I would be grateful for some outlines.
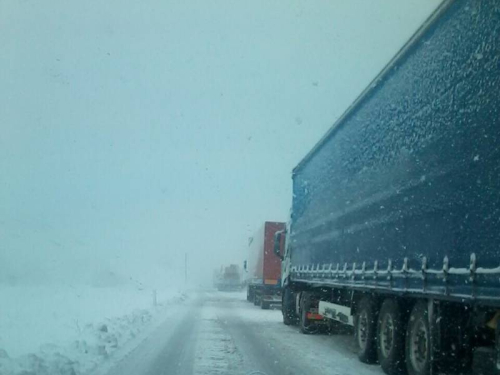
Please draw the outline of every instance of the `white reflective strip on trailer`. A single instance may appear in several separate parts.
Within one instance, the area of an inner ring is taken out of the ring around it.
[[[351,308],[345,306],[323,301],[319,301],[319,314],[327,318],[331,319],[353,326],[354,324],[353,317],[351,313]]]

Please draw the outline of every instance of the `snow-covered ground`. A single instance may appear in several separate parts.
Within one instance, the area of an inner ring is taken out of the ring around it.
[[[226,293],[206,290],[187,293],[189,297],[175,289],[159,293],[159,306],[153,308],[151,292],[122,289],[83,289],[77,300],[70,291],[39,288],[26,288],[24,297],[28,298],[28,289],[37,295],[25,303],[19,302],[20,290],[0,291],[0,298],[8,297],[17,302],[0,309],[3,318],[9,312],[8,320],[1,319],[0,333],[3,347],[10,350],[9,357],[0,352],[0,375],[130,375],[153,374],[186,375],[246,375],[253,373],[280,375],[326,374],[343,375],[355,373],[359,375],[382,375],[380,366],[369,366],[358,361],[353,338],[349,334],[325,335],[302,335],[297,326],[284,326],[280,310],[263,310],[246,301],[246,293]],[[15,336],[18,332],[23,335],[33,337],[33,343],[26,343],[20,338],[15,352]],[[34,321],[25,327],[23,320],[33,317]],[[47,327],[43,328],[44,322],[50,322]],[[59,309],[54,303],[60,303]]]
[[[254,374],[277,375],[302,375],[306,374],[327,375],[383,375],[380,366],[372,366],[359,362],[353,337],[346,330],[345,334],[327,335],[303,335],[296,326],[284,326],[280,310],[264,310],[248,302],[244,293],[205,291],[193,298],[177,310],[177,313],[160,326],[130,354],[107,372],[95,375],[130,375],[153,374],[184,375],[243,375]]]
[[[141,290],[129,287],[101,288],[77,286],[55,287],[18,287],[0,286],[0,375],[26,374],[69,375],[87,374],[110,361],[126,348],[130,349],[150,330],[165,319],[165,313],[172,309],[186,298],[186,294],[177,289],[158,290],[156,294],[156,306],[153,290]]]

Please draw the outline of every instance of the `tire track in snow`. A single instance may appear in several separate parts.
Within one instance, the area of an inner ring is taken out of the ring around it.
[[[223,326],[217,315],[217,308],[209,305],[203,309],[201,319],[195,350],[193,370],[193,375],[243,375],[242,366],[243,359],[241,354],[238,350],[231,336]]]

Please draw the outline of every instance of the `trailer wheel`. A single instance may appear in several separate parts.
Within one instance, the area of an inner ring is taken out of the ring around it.
[[[399,304],[396,300],[388,298],[383,303],[379,313],[377,327],[377,351],[379,362],[384,372],[390,375],[395,375],[404,372],[405,366],[405,323],[404,312]]]
[[[431,368],[431,335],[429,322],[427,302],[425,301],[420,301],[413,308],[409,319],[406,336],[406,362],[408,373],[410,375],[429,375]]]
[[[282,309],[283,321],[285,325],[293,325],[297,323],[297,316],[295,310],[295,297],[289,287],[283,290],[282,305]]]
[[[261,305],[260,303],[261,309],[266,310],[270,308],[270,302],[264,301],[262,298],[261,301]]]
[[[318,331],[318,327],[316,323],[312,322],[307,318],[307,314],[311,306],[311,302],[309,293],[304,292],[301,298],[300,305],[300,331],[304,334],[313,334]]]
[[[254,296],[251,288],[249,287],[248,286],[247,293],[247,301],[252,302],[253,302],[253,300]]]
[[[258,293],[254,292],[253,297],[253,302],[255,306],[259,306],[260,304],[260,295]]]
[[[376,332],[378,311],[375,301],[369,297],[363,297],[358,306],[354,319],[355,338],[358,349],[358,357],[361,362],[368,363],[376,363],[377,359],[377,336]]]

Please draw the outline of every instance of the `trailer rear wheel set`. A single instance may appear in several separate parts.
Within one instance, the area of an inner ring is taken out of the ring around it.
[[[475,360],[482,368],[477,374],[500,374],[496,362],[500,363],[500,352],[498,343],[500,339],[500,326],[496,327],[496,331],[477,328],[470,322],[474,309],[465,308],[457,303],[448,303],[425,298],[417,299],[395,296],[382,297],[360,292],[352,298],[352,304],[347,308],[351,310],[354,329],[354,340],[360,361],[369,364],[379,364],[386,374],[430,375],[443,372],[450,374],[466,374],[471,372],[473,354],[471,340],[473,335],[477,335],[476,340],[482,340],[489,335],[497,336],[489,342],[490,348],[482,347],[489,353],[494,350],[494,361],[483,359]],[[285,325],[299,324],[300,331],[305,334],[314,334],[322,332],[324,326],[334,327],[329,333],[337,333],[339,325],[346,327],[338,321],[325,318],[317,320],[308,319],[309,314],[317,314],[319,302],[323,303],[324,291],[316,294],[310,291],[293,291],[287,287],[283,290],[283,301],[282,305],[283,321]],[[485,314],[485,322],[491,319],[491,315]],[[347,318],[343,323],[351,324]]]

